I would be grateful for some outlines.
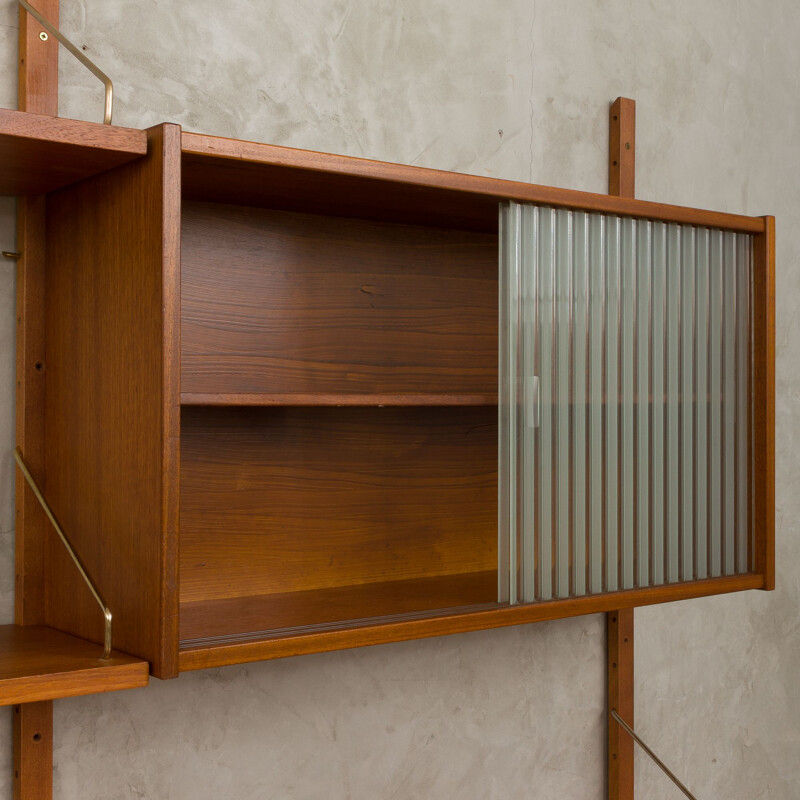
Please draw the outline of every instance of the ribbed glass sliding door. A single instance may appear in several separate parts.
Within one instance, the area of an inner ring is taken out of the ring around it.
[[[750,567],[748,445],[750,432],[749,363],[751,236],[705,228],[506,202],[500,211],[500,432],[499,461],[500,601],[528,602],[674,583],[748,572]]]

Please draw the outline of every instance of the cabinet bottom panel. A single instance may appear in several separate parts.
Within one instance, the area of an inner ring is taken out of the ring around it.
[[[281,636],[330,627],[337,624],[374,623],[381,619],[478,606],[492,607],[496,606],[497,584],[496,570],[464,574],[348,586],[299,592],[190,602],[181,605],[180,633],[182,645],[208,644],[214,641],[229,641]]]

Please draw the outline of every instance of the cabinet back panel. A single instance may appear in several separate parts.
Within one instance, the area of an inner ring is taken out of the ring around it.
[[[183,408],[181,452],[181,603],[222,598],[275,594],[497,570],[497,410],[491,407],[421,408],[190,408]]]
[[[182,234],[182,350],[181,389],[184,394],[443,393],[497,395],[497,236],[490,234],[212,204],[184,203]]]

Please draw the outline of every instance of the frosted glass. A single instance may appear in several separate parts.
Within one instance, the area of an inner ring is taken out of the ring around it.
[[[749,429],[749,344],[752,237],[705,228],[512,203],[501,206],[500,226],[499,551],[499,596],[502,602],[533,602],[747,572],[750,564],[748,445]]]
[[[695,517],[694,521],[696,557],[695,562],[695,575],[699,580],[709,577],[708,557],[709,537],[708,505],[709,431],[708,421],[709,399],[709,230],[698,229],[696,235],[695,300],[696,317],[694,337],[695,341],[695,369],[696,389],[695,422],[695,463]]]
[[[572,433],[572,490],[573,551],[572,584],[574,593],[579,596],[587,593],[587,577],[589,560],[588,543],[589,539],[587,489],[589,485],[587,471],[589,402],[588,397],[589,305],[589,218],[588,214],[577,212],[574,219],[572,261],[572,296],[573,374]]]

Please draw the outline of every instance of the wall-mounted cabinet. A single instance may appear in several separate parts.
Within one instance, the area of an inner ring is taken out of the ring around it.
[[[708,212],[181,133],[176,125],[149,130],[147,155],[48,192],[45,203],[46,268],[43,275],[42,366],[23,380],[45,384],[45,452],[37,466],[49,500],[116,614],[115,646],[149,661],[154,675],[170,678],[182,670],[499,626],[749,588],[771,588],[773,567],[773,233],[772,220]],[[46,544],[44,624],[90,639],[102,638],[97,612],[55,543]]]

